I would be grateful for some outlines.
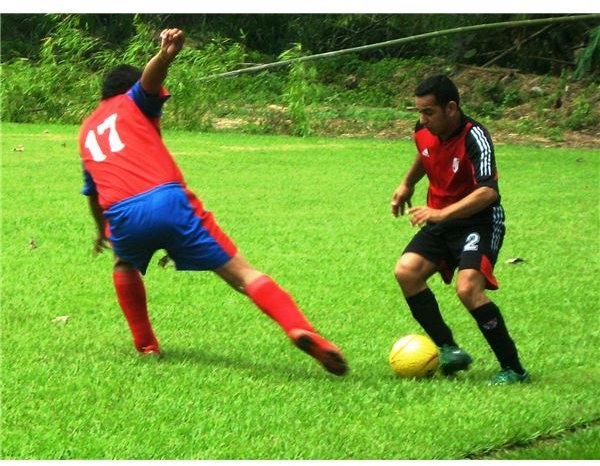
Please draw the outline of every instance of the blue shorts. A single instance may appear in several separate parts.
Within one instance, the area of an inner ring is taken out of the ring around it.
[[[152,256],[158,249],[165,249],[179,270],[213,270],[222,266],[238,252],[236,246],[217,225],[211,212],[204,210],[201,202],[195,195],[178,183],[169,183],[157,187],[149,191],[116,203],[104,212],[109,224],[110,233],[108,237],[112,243],[114,253],[119,257],[131,263],[144,275]]]

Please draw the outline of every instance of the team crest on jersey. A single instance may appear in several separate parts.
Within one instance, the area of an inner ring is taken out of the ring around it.
[[[458,171],[459,167],[459,158],[454,156],[452,164],[452,169],[455,174]]]
[[[426,148],[421,152],[422,156],[427,157],[429,157],[430,154],[429,153],[428,148]]]

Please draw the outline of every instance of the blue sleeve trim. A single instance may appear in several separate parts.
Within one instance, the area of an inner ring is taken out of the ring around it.
[[[125,94],[133,100],[143,113],[149,117],[160,117],[162,113],[162,108],[164,103],[170,96],[166,90],[163,87],[158,95],[152,95],[145,92],[141,85],[141,81],[137,81],[133,87]]]

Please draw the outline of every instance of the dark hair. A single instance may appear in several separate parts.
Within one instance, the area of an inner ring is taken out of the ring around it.
[[[142,70],[130,65],[123,64],[110,69],[105,75],[103,80],[101,92],[101,99],[104,100],[109,98],[126,92],[141,78]]]
[[[459,92],[456,86],[450,78],[443,74],[436,74],[424,79],[417,87],[415,91],[415,96],[419,97],[431,94],[433,94],[436,100],[437,104],[444,108],[450,101],[456,102],[457,106],[460,106],[460,99]]]

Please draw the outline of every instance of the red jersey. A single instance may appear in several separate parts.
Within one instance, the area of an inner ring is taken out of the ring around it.
[[[462,199],[481,186],[488,186],[498,191],[497,176],[493,144],[488,131],[481,125],[475,121],[463,115],[459,129],[448,139],[443,142],[418,122],[414,136],[416,145],[429,181],[427,203],[430,208],[441,209]],[[499,201],[492,205],[499,205]]]
[[[83,193],[88,195],[97,192],[100,206],[105,210],[115,203],[150,190],[165,183],[178,182],[185,186],[182,174],[162,140],[159,127],[158,118],[162,104],[168,97],[168,92],[163,88],[159,96],[144,96],[139,81],[128,93],[115,96],[102,101],[96,110],[85,120],[80,129],[79,140],[80,150],[86,181]]]

